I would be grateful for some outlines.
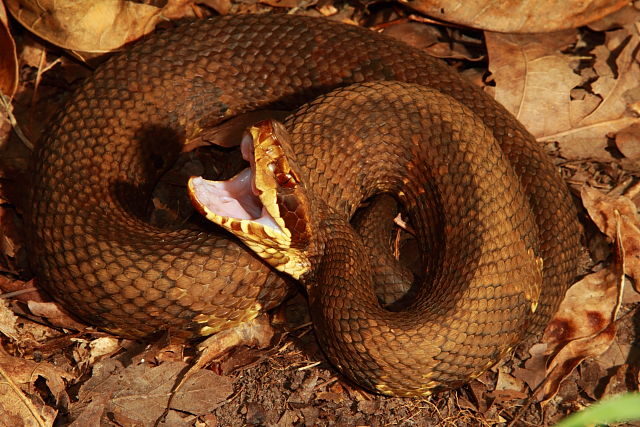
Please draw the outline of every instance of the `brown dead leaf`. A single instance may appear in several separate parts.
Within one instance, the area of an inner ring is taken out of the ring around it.
[[[21,24],[40,37],[54,44],[70,50],[86,52],[108,52],[119,48],[125,44],[151,32],[159,21],[163,19],[162,10],[154,6],[123,0],[79,0],[71,2],[62,2],[54,0],[7,0],[6,4],[10,12]]]
[[[3,259],[2,265],[9,269],[9,272],[16,273],[15,259],[23,246],[23,237],[17,225],[20,221],[17,212],[11,207],[0,205],[0,259]],[[0,202],[2,198],[0,195]]]
[[[475,28],[508,33],[526,33],[549,32],[578,27],[599,19],[627,5],[629,1],[623,0],[568,0],[560,2],[553,0],[529,0],[525,1],[513,0],[496,1],[490,0],[458,1],[442,0],[401,0],[401,2],[436,19],[456,23]]]
[[[592,400],[597,400],[601,397],[598,388],[599,383],[602,378],[606,377],[606,372],[596,360],[585,359],[580,366],[579,377],[576,382],[580,389],[589,396]]]
[[[4,94],[7,98],[11,99],[15,93],[18,85],[18,63],[15,43],[8,27],[8,20],[4,6],[0,1],[0,52],[3,52],[0,56],[0,93]]]
[[[101,337],[94,340],[91,340],[89,344],[90,351],[89,358],[89,364],[92,365],[98,360],[105,356],[111,355],[120,349],[120,344],[118,339],[113,337]]]
[[[0,299],[0,333],[16,341],[18,337],[18,332],[16,328],[17,317],[15,315],[12,310],[9,309],[6,299]]]
[[[514,368],[514,377],[526,382],[531,390],[536,390],[539,385],[543,382],[546,376],[546,362],[549,351],[547,350],[548,346],[546,343],[536,343],[529,350],[530,358],[526,360],[524,368],[518,367]]]
[[[577,40],[576,33],[570,30],[558,33],[539,35],[512,35],[485,33],[490,60],[490,69],[496,82],[495,98],[509,110],[541,141],[558,141],[560,152],[567,159],[589,159],[603,161],[612,161],[611,154],[606,150],[608,138],[620,131],[640,122],[637,113],[640,103],[640,65],[635,53],[640,43],[637,27],[630,25],[622,29],[606,33],[607,43],[594,48],[595,62],[593,68],[579,76],[573,72],[577,59],[559,52]]]
[[[609,348],[615,337],[616,331],[616,317],[621,303],[622,289],[624,281],[624,252],[619,227],[615,244],[616,257],[610,268],[588,275],[569,289],[558,311],[547,327],[542,341],[548,344],[549,354],[553,354],[547,366],[547,375],[542,387],[536,395],[544,406],[556,394],[561,384],[586,357],[598,357]]]
[[[290,8],[299,7],[303,2],[303,0],[259,0],[261,4],[262,3],[273,7]]]
[[[494,391],[490,392],[489,396],[496,400],[493,404],[515,400],[525,399],[529,396],[526,391],[526,386],[523,380],[504,371],[504,369],[498,369],[498,377]]]
[[[52,426],[58,411],[46,405],[42,399],[37,394],[26,394],[0,366],[0,413],[2,416],[1,421],[3,426]]]
[[[113,421],[126,425],[153,425],[165,412],[173,389],[181,373],[187,368],[187,364],[180,362],[168,362],[155,367],[148,364],[133,365],[125,368],[119,360],[107,359],[96,364],[93,369],[93,375],[83,386],[78,393],[79,405],[71,410],[79,426],[90,420],[94,422],[108,416]],[[208,370],[200,370],[184,383],[180,390],[176,391],[171,402],[171,409],[202,416],[214,409],[232,393],[232,381],[227,377],[219,376]]]
[[[254,319],[240,324],[232,328],[221,331],[208,338],[197,347],[200,353],[195,361],[189,369],[184,373],[179,381],[176,385],[174,391],[173,399],[176,398],[178,392],[183,390],[184,385],[188,382],[206,366],[214,360],[236,346],[243,345],[252,346],[263,348],[269,345],[275,333],[267,315],[264,314]]]
[[[615,139],[616,145],[618,149],[626,158],[637,161],[640,160],[640,121],[639,123],[635,123],[628,127],[618,132]]]
[[[13,340],[19,346],[24,350],[36,348],[39,351],[43,351],[55,341],[55,337],[60,334],[53,329],[36,322],[15,316],[16,313],[20,313],[21,305],[12,305],[10,309],[7,299],[0,299],[0,332]],[[41,344],[47,340],[51,340],[45,344]]]
[[[573,72],[572,59],[559,52],[576,41],[578,35],[573,29],[554,34],[524,35],[503,34],[486,32],[485,36],[489,58],[489,68],[496,83],[494,90],[494,98],[516,116],[534,136],[538,137],[554,133],[571,127],[569,102],[571,89],[581,83],[581,78]]]
[[[397,39],[418,49],[424,50],[432,56],[439,58],[460,59],[470,61],[477,61],[483,59],[482,57],[474,56],[467,47],[464,42],[457,38],[451,37],[447,35],[443,35],[437,27],[418,22],[396,22],[382,26],[385,35]]]
[[[14,382],[32,388],[35,381],[40,377],[44,378],[49,389],[56,402],[61,399],[65,392],[65,380],[69,381],[75,379],[74,375],[46,362],[38,362],[12,356],[0,350],[0,364],[3,368],[11,377]]]
[[[217,12],[221,15],[225,15],[229,13],[231,9],[231,0],[199,0],[198,3],[205,5],[211,8]]]
[[[13,301],[20,301],[24,302],[33,301],[45,301],[47,297],[38,289],[34,285],[33,279],[27,282],[16,279],[12,279],[6,276],[0,275],[0,293],[4,299],[10,299]]]
[[[637,26],[629,26],[619,30],[606,33],[606,45],[598,45],[594,50],[595,62],[594,67],[596,78],[589,84],[593,93],[587,93],[583,99],[573,99],[570,103],[570,126],[544,135],[539,135],[541,141],[558,141],[560,152],[566,159],[592,159],[606,161],[612,160],[610,154],[605,150],[608,137],[613,136],[618,132],[640,122],[638,111],[640,103],[640,67],[636,53],[640,45],[640,39]]]
[[[83,331],[87,329],[87,325],[81,323],[77,321],[68,314],[60,309],[60,307],[57,303],[50,302],[28,301],[27,305],[32,313],[45,319],[55,326],[73,330]]]
[[[516,391],[522,393],[526,391],[525,386],[523,381],[519,379],[504,371],[504,369],[500,369],[498,372],[498,378],[496,383],[495,390],[502,390],[500,391],[509,390]],[[525,395],[521,397],[526,397]]]
[[[625,260],[625,274],[631,278],[636,291],[640,291],[640,217],[637,212],[638,208],[631,199],[624,196],[615,197],[607,195],[593,188],[583,187],[581,194],[582,201],[590,216],[599,229],[612,240],[616,238],[616,228],[619,224],[621,243],[624,248]]]
[[[634,343],[628,337],[617,337],[616,341],[613,342],[609,349],[598,358],[597,361],[601,368],[608,371],[615,367],[627,363],[635,357],[633,356],[634,350]]]
[[[604,389],[603,396],[609,396],[618,395],[629,391],[629,383],[635,384],[635,389],[632,391],[638,391],[638,383],[637,378],[628,378],[630,377],[629,373],[634,371],[637,372],[637,367],[634,369],[628,365],[623,364],[615,368],[613,374],[609,376],[608,380]]]
[[[605,31],[621,27],[632,24],[640,20],[640,10],[633,6],[630,2],[628,5],[617,11],[608,15],[597,21],[591,23],[587,26],[595,31]]]

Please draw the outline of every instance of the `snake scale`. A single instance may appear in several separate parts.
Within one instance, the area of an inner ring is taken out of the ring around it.
[[[72,94],[64,110],[55,118],[35,157],[30,212],[26,213],[31,261],[40,284],[68,310],[93,325],[126,337],[141,338],[163,329],[185,338],[214,333],[251,319],[282,301],[286,291],[284,280],[228,232],[187,226],[183,229],[159,229],[146,222],[145,208],[159,173],[175,160],[178,150],[208,128],[239,114],[262,109],[297,110],[285,123],[293,143],[297,164],[321,203],[311,202],[321,213],[311,222],[321,229],[322,241],[308,248],[314,271],[304,277],[318,339],[334,365],[363,387],[390,395],[424,395],[439,387],[455,387],[498,361],[529,332],[539,332],[557,306],[575,272],[580,232],[568,191],[551,162],[524,128],[505,109],[439,61],[418,50],[368,30],[320,19],[281,15],[246,15],[201,20],[156,34],[106,62]],[[347,221],[361,202],[378,191],[393,194],[410,214],[424,251],[426,283],[406,309],[395,313],[381,308],[372,292],[368,272],[374,262]]]

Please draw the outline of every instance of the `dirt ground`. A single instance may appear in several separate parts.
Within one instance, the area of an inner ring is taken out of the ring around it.
[[[258,321],[263,327],[255,339],[260,345],[241,345],[202,366],[198,343],[185,344],[165,335],[147,343],[124,340],[89,327],[70,317],[40,292],[29,268],[22,228],[30,171],[30,156],[52,115],[63,108],[68,95],[105,57],[92,37],[64,33],[57,27],[14,17],[15,2],[4,1],[14,16],[6,20],[0,43],[9,52],[14,41],[17,63],[0,65],[0,88],[6,94],[15,92],[0,124],[0,289],[0,425],[228,426],[232,425],[281,426],[334,425],[357,426],[550,425],[600,399],[626,391],[638,391],[640,369],[638,292],[634,289],[640,282],[640,82],[640,13],[632,4],[608,16],[609,9],[585,22],[551,14],[542,22],[528,22],[523,29],[508,26],[519,18],[506,13],[489,21],[500,23],[502,33],[484,30],[486,22],[452,24],[457,17],[433,19],[401,4],[388,2],[358,3],[278,1],[227,2],[220,0],[200,3],[181,1],[166,3],[164,14],[175,19],[218,13],[291,12],[332,18],[382,31],[442,58],[509,108],[547,149],[569,185],[585,234],[581,276],[544,335],[522,344],[512,357],[461,388],[422,399],[390,398],[368,393],[342,377],[326,360],[316,341],[304,294],[294,285],[287,301]],[[186,153],[154,192],[156,222],[179,222],[192,214],[173,202],[184,187],[175,183],[220,155],[215,148]],[[135,40],[151,17],[119,23],[128,27],[127,40]],[[100,43],[114,42],[104,34]],[[542,32],[527,35],[527,28]]]

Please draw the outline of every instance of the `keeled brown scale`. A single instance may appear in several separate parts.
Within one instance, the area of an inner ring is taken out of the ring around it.
[[[76,91],[52,125],[36,156],[31,197],[33,210],[26,216],[30,236],[31,261],[40,283],[68,309],[97,326],[125,336],[139,337],[162,330],[185,336],[221,329],[248,318],[281,300],[285,288],[257,258],[222,234],[210,234],[195,230],[161,231],[144,223],[144,207],[159,167],[171,163],[173,153],[201,129],[238,113],[259,108],[291,108],[339,86],[357,81],[394,80],[419,83],[445,92],[476,113],[493,132],[521,180],[540,232],[540,254],[544,259],[544,293],[531,330],[538,330],[558,303],[573,275],[580,233],[566,188],[553,167],[528,133],[504,109],[438,61],[417,50],[363,29],[310,18],[276,15],[227,17],[194,23],[160,33],[106,63]],[[353,182],[347,182],[338,162],[310,161],[307,166],[321,175],[339,200],[348,201]],[[393,339],[394,333],[368,321],[368,313],[361,308],[342,313],[339,299],[330,309],[341,322],[360,325],[359,334],[375,334]],[[480,350],[474,342],[440,363],[463,372]],[[451,313],[449,343],[462,340],[461,319]],[[403,346],[419,344],[421,336],[398,335],[396,343]],[[369,375],[375,377],[378,361],[370,360]],[[351,202],[335,208],[349,211]],[[420,321],[421,316],[414,316],[407,325]],[[445,263],[436,255],[434,265]]]

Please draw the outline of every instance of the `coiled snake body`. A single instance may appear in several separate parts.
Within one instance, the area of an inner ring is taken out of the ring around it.
[[[327,287],[307,285],[317,333],[332,363],[364,386],[383,393],[405,395],[425,394],[438,385],[455,386],[492,365],[529,331],[539,331],[555,308],[574,275],[580,233],[565,185],[535,141],[507,111],[439,62],[418,50],[366,30],[317,19],[278,15],[228,17],[196,22],[154,36],[104,64],[76,91],[51,128],[36,156],[28,224],[31,260],[40,283],[69,310],[96,326],[127,337],[142,337],[162,329],[186,336],[209,334],[248,320],[283,299],[285,285],[261,260],[225,232],[205,232],[199,229],[159,230],[144,221],[145,202],[161,168],[185,144],[197,137],[201,130],[241,113],[263,109],[294,109],[320,95],[355,82],[390,81],[348,88],[303,107],[285,123],[295,141],[315,141],[295,148],[297,161],[317,196],[327,200],[318,206],[323,238],[310,249],[313,283],[328,281]],[[381,309],[367,287],[367,255],[347,221],[362,200],[378,191],[394,194],[412,215],[427,254],[429,285],[404,312],[392,313]],[[425,160],[426,154],[436,154],[435,164]],[[385,150],[373,150],[378,138]]]

